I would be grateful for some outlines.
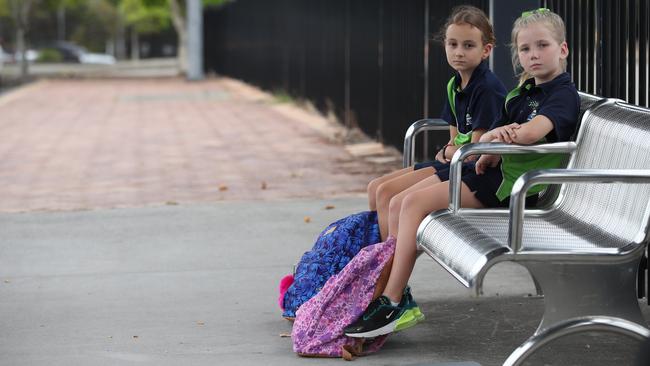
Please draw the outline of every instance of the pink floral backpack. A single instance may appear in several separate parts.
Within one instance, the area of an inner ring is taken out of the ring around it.
[[[364,343],[364,339],[348,337],[344,335],[344,328],[353,322],[361,315],[372,300],[380,294],[375,292],[383,270],[391,260],[395,249],[395,240],[392,236],[387,241],[365,247],[345,266],[343,270],[329,279],[319,293],[300,306],[297,312],[292,332],[293,349],[299,356],[318,357],[341,357],[348,359],[377,351],[385,343],[387,336],[378,337]]]

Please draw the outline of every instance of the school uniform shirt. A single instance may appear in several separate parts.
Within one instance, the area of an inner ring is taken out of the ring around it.
[[[462,145],[471,141],[471,131],[478,129],[489,130],[502,108],[507,90],[503,84],[489,68],[487,61],[482,61],[473,72],[468,83],[465,88],[461,90],[461,76],[457,73],[449,82],[453,84],[448,86],[448,99],[443,108],[441,118],[459,130],[453,145]]]
[[[568,141],[572,139],[577,125],[580,106],[579,96],[569,74],[564,72],[552,80],[536,86],[534,78],[528,79],[519,87],[510,92],[506,98],[506,102],[500,120],[496,123],[500,126],[512,123],[524,124],[540,114],[546,117],[553,123],[553,129],[537,143],[546,143]],[[510,196],[513,184],[517,178],[529,170],[555,168],[560,166],[564,158],[564,154],[533,154],[511,155],[504,154],[502,157],[501,168],[503,179],[496,193],[497,198],[501,201]],[[544,189],[546,185],[537,185],[528,190],[528,196],[536,194]]]
[[[447,86],[448,97],[440,117],[452,126],[456,127],[458,132],[454,140],[454,145],[459,146],[471,142],[471,134],[474,129],[481,129],[488,130],[498,116],[503,106],[507,90],[503,84],[489,68],[487,61],[482,61],[473,72],[468,83],[465,88],[461,90],[461,76],[457,73],[450,80]],[[448,180],[449,163],[442,163],[435,160],[414,164],[414,171],[428,167],[433,167],[437,172],[438,177],[443,181]],[[464,168],[474,169],[474,162],[463,163]]]

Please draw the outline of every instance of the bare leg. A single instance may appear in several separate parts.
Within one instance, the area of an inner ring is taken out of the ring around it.
[[[423,180],[430,177],[435,174],[436,170],[433,168],[425,168],[409,172],[380,184],[376,193],[376,207],[378,214],[378,218],[381,236],[383,241],[385,241],[389,233],[389,207],[392,197],[401,192]]]
[[[378,187],[383,183],[400,176],[413,171],[413,167],[407,167],[374,179],[368,184],[367,188],[369,207],[370,211],[376,211],[376,196]]]
[[[416,249],[416,232],[421,222],[430,212],[447,207],[449,187],[448,182],[443,182],[426,188],[409,193],[402,201],[396,249],[389,279],[383,294],[395,302],[399,302],[404,288],[407,284],[415,263],[417,253]],[[483,206],[463,182],[461,189],[461,207],[479,208]]]
[[[397,237],[399,228],[399,218],[401,210],[401,206],[404,198],[410,193],[432,186],[441,182],[438,176],[436,174],[424,179],[399,193],[394,196],[390,201],[388,212],[388,235]]]

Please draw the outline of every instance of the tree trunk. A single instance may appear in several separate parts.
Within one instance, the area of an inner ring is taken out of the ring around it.
[[[134,60],[139,60],[140,58],[140,53],[139,36],[135,28],[131,29],[131,59]]]
[[[16,54],[20,55],[20,78],[22,81],[26,80],[28,73],[28,62],[26,53],[25,36],[25,30],[21,27],[17,27],[16,32]]]
[[[28,31],[29,12],[32,4],[32,0],[24,0],[20,1],[11,1],[12,15],[16,25],[16,53],[21,55],[20,80],[25,81],[28,74],[28,68],[26,36]]]
[[[183,9],[178,0],[168,0],[172,16],[172,22],[176,31],[178,40],[177,53],[177,57],[179,66],[179,70],[182,74],[186,74],[187,70],[187,44],[188,40],[185,16]]]
[[[127,58],[126,51],[126,27],[122,15],[118,15],[116,20],[115,29],[115,55],[114,53],[115,58],[119,60],[123,60]]]
[[[182,33],[184,34],[179,34],[178,39],[178,55],[177,55],[179,67],[179,71],[183,74],[187,74],[188,65],[187,56],[188,58],[187,51],[187,32]]]

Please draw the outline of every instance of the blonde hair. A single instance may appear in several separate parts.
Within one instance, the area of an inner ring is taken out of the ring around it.
[[[480,9],[476,7],[468,5],[459,5],[461,6],[454,7],[451,14],[447,19],[444,25],[440,30],[436,39],[442,42],[445,42],[447,28],[453,24],[468,24],[480,30],[482,35],[482,41],[484,45],[489,44],[495,45],[496,43],[493,27],[485,13]]]
[[[560,44],[566,41],[566,30],[564,22],[559,15],[545,8],[541,8],[536,10],[525,12],[515,20],[511,36],[511,54],[513,67],[515,74],[519,76],[519,81],[520,85],[526,80],[531,77],[528,73],[523,70],[518,55],[517,38],[519,33],[522,29],[534,24],[540,23],[546,26],[551,33],[552,37]],[[567,62],[564,58],[561,63],[563,70],[566,70]]]

